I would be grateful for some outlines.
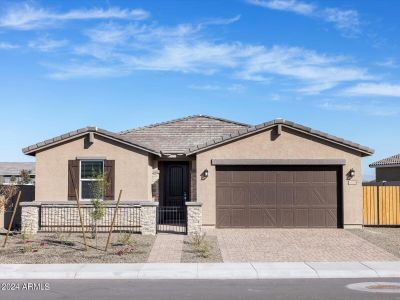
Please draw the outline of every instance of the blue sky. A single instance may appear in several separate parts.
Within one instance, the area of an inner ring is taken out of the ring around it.
[[[372,147],[377,151],[374,156],[363,160],[365,178],[371,178],[373,172],[368,167],[369,162],[400,152],[399,123],[400,111],[400,27],[398,23],[399,0],[376,1],[241,0],[221,1],[9,1],[2,0],[0,8],[0,79],[2,123],[0,151],[0,161],[28,161],[33,159],[20,153],[22,147],[65,132],[89,125],[116,131],[193,114],[208,114],[254,124],[281,117]]]

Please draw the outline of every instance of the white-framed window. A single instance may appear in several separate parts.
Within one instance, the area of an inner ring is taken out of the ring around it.
[[[80,200],[91,200],[95,198],[93,191],[93,184],[100,179],[96,177],[104,174],[104,160],[80,160]],[[105,196],[103,195],[102,199]]]

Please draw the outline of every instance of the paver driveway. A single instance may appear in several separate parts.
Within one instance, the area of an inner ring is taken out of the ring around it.
[[[346,230],[340,229],[215,229],[207,233],[210,235],[217,235],[218,240],[224,262],[251,262],[284,261],[378,261],[399,260],[395,256],[359,237]]]

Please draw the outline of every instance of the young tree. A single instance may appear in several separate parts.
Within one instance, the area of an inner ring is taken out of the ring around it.
[[[17,194],[18,190],[18,188],[15,184],[11,183],[10,184],[2,185],[0,185],[0,210],[3,210],[5,207],[13,197]]]
[[[30,170],[21,169],[18,182],[18,184],[30,184],[32,182],[31,175],[32,171]]]
[[[103,202],[104,196],[106,192],[110,187],[111,183],[106,180],[106,173],[98,174],[94,173],[93,179],[96,179],[91,183],[90,188],[93,199],[91,201],[93,207],[90,213],[90,217],[92,218],[92,235],[96,241],[96,249],[98,245],[98,222],[104,217],[105,213],[105,207]]]

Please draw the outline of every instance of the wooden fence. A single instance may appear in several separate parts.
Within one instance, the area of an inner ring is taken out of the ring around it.
[[[400,225],[400,184],[393,185],[375,184],[365,184],[363,187],[363,224],[373,226],[391,226]]]

